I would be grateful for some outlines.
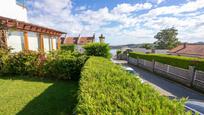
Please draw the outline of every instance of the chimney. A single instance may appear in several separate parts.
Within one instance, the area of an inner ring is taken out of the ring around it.
[[[187,47],[187,43],[184,43],[184,47],[182,48],[186,48]]]
[[[92,42],[96,41],[95,40],[95,34],[94,32]]]
[[[100,43],[104,43],[105,38],[102,33],[101,36],[99,36]]]
[[[80,39],[81,35],[79,34],[77,41],[77,44],[80,44]]]

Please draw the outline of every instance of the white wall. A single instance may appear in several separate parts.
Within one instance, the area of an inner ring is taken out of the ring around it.
[[[23,32],[18,31],[14,31],[10,30],[8,32],[8,36],[7,43],[9,47],[13,48],[12,52],[18,52],[23,50],[24,42],[24,36]]]
[[[58,37],[54,37],[53,40],[53,49],[56,50],[57,48],[57,41]]]
[[[39,34],[32,32],[28,32],[28,42],[29,50],[38,51],[39,47]]]
[[[0,5],[0,16],[1,16],[9,18],[16,19],[18,20],[27,22],[27,9],[21,6],[16,4],[16,0],[1,0]]]

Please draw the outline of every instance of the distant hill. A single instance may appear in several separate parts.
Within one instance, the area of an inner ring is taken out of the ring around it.
[[[138,48],[142,46],[144,44],[128,44],[124,45],[115,45],[109,46],[112,48],[110,49],[115,49],[128,48]]]

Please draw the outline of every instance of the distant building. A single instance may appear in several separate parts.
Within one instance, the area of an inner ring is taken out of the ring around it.
[[[189,57],[193,57],[204,58],[204,44],[189,44],[186,43],[182,44],[173,49],[169,51],[170,54],[175,55],[185,56]]]
[[[85,37],[80,36],[80,35],[77,37],[73,37],[61,38],[61,44],[63,44],[72,45],[72,44],[76,45],[78,50],[81,52],[83,52],[83,47],[82,49],[83,45],[87,45],[86,44],[95,42],[95,33],[93,36]]]
[[[63,38],[60,39],[64,42],[60,42],[63,44],[72,45],[72,44],[79,45],[85,45],[89,43],[93,43],[95,40],[95,35],[87,37],[77,36],[79,37],[68,37],[63,40]]]

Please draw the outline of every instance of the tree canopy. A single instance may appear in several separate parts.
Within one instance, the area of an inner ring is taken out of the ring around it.
[[[178,34],[178,30],[173,27],[171,28],[164,29],[157,33],[154,37],[154,38],[158,40],[155,42],[155,47],[158,49],[170,49],[174,48],[179,45],[180,41],[179,43],[177,36]]]

